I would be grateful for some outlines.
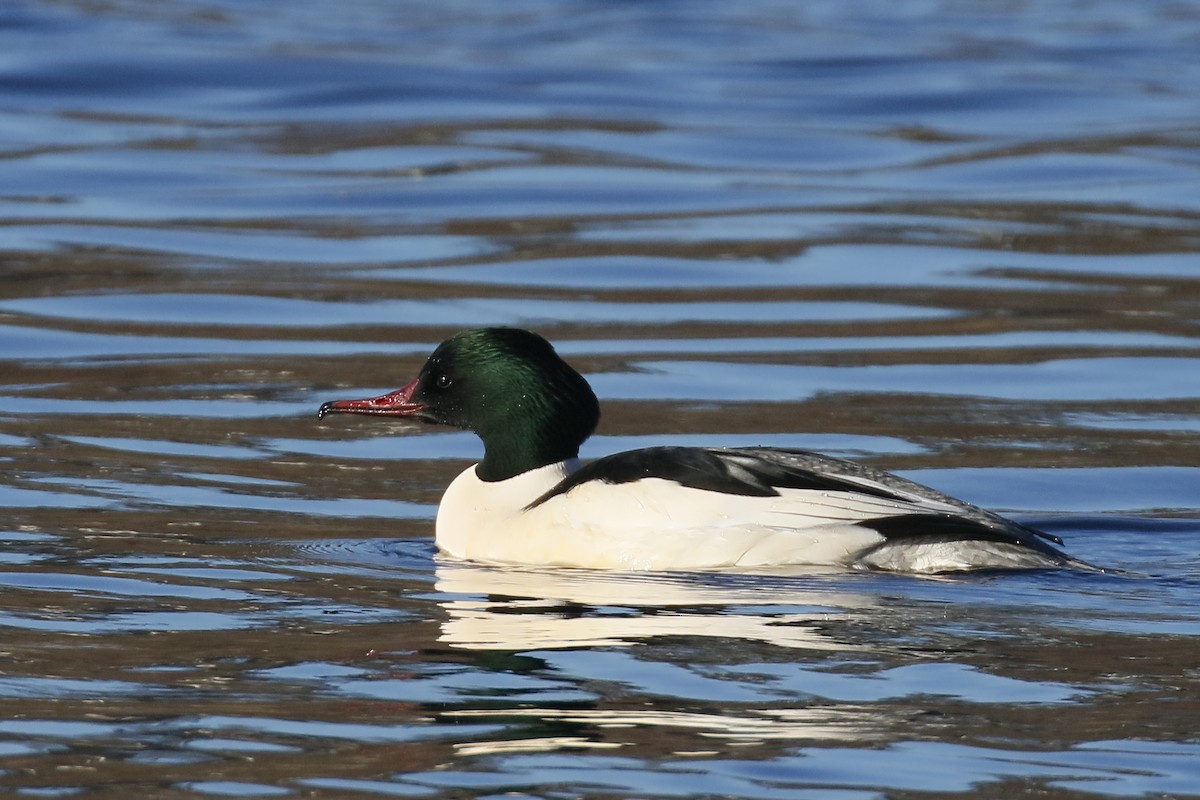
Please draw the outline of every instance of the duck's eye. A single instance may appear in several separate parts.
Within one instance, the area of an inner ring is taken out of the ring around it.
[[[453,381],[447,374],[438,374],[434,380],[435,386],[440,389],[447,389],[452,385]]]

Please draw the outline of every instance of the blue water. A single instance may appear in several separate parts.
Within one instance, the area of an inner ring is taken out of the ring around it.
[[[697,797],[771,798],[1016,797],[1200,797],[1200,303],[1200,13],[1175,2],[653,3],[171,2],[13,0],[0,9],[0,794],[41,797]],[[752,574],[618,574],[455,564],[435,554],[431,522],[443,487],[482,452],[473,435],[406,422],[314,417],[321,402],[401,387],[445,335],[479,323],[529,326],[548,336],[597,388],[605,415],[585,457],[659,443],[801,447],[866,461],[1047,529],[1107,574],[1041,572],[931,578],[791,569]]]

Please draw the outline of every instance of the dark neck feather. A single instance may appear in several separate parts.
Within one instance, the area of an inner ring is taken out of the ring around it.
[[[485,443],[485,456],[476,468],[476,473],[480,479],[491,482],[505,480],[533,469],[577,457],[580,443],[569,444],[540,440],[531,433],[522,434],[515,428],[511,434],[489,436]]]
[[[549,342],[532,332],[511,328],[486,328],[461,332],[438,347],[423,368],[420,391],[429,404],[429,420],[474,431],[484,441],[485,455],[475,471],[485,481],[501,481],[540,467],[577,457],[580,445],[591,435],[599,419],[599,404],[587,380],[557,355]]]
[[[516,409],[485,429],[476,430],[484,443],[485,455],[475,472],[484,481],[501,481],[540,467],[577,457],[581,445],[594,431],[600,415],[598,402],[587,381],[568,367],[556,380],[545,385],[537,395],[525,395]]]

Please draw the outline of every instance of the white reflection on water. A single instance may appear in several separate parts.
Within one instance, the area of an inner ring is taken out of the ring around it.
[[[443,596],[439,603],[446,614],[438,640],[453,647],[475,650],[525,651],[552,667],[552,674],[582,685],[624,685],[624,692],[682,700],[727,701],[722,710],[665,709],[616,703],[567,708],[543,703],[523,708],[453,710],[446,716],[471,720],[527,718],[540,724],[585,726],[590,735],[483,739],[456,745],[457,754],[466,756],[641,747],[648,730],[684,732],[743,745],[769,741],[869,741],[881,735],[880,714],[866,706],[783,695],[757,685],[758,679],[710,677],[702,669],[640,658],[621,648],[658,641],[731,640],[734,649],[750,642],[806,651],[858,652],[861,646],[839,640],[821,627],[834,620],[845,621],[870,611],[876,598],[845,591],[819,589],[770,576],[718,575],[635,575],[584,570],[552,570],[482,566],[440,559],[436,565],[436,588]],[[680,740],[688,755],[700,755],[693,738]]]
[[[450,768],[405,775],[403,780],[415,787],[460,787],[476,791],[485,786],[494,794],[531,785],[585,785],[593,792],[619,795],[688,797],[700,795],[757,798],[895,797],[894,791],[967,793],[970,797],[1009,797],[1014,792],[1000,782],[1009,779],[1034,779],[1044,796],[1062,796],[1061,791],[1075,790],[1105,796],[1192,797],[1197,784],[1196,745],[1155,742],[1088,742],[1071,749],[1051,751],[988,748],[959,743],[911,740],[869,750],[859,747],[807,747],[765,760],[722,758],[641,759],[631,756],[578,754],[514,754],[489,762],[489,772]]]
[[[473,649],[534,650],[626,645],[668,636],[683,636],[750,640],[790,648],[829,651],[854,650],[856,646],[833,639],[819,627],[822,623],[860,613],[874,605],[874,598],[847,592],[823,591],[788,584],[723,582],[720,576],[635,575],[583,570],[550,570],[492,567],[441,560],[436,565],[436,588],[448,597],[439,602],[447,614],[440,640],[452,646]]]
[[[551,720],[600,727],[610,739],[601,742],[589,741],[587,746],[610,748],[637,745],[636,741],[620,741],[622,729],[632,734],[648,726],[692,731],[701,736],[747,744],[771,740],[809,740],[864,741],[880,736],[877,710],[862,706],[839,705],[804,708],[752,708],[737,714],[730,712],[715,714],[698,712],[643,709],[626,710],[610,708],[592,709],[568,709],[546,708],[506,709],[503,717],[529,718],[542,721]],[[544,751],[579,746],[573,736],[571,740],[528,739],[470,742],[455,747],[462,754],[502,753],[520,751]],[[489,710],[467,709],[447,715],[471,719],[495,717],[497,712]]]

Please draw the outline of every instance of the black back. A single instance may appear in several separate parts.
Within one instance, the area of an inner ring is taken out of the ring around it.
[[[897,503],[896,512],[854,523],[877,532],[888,540],[925,539],[939,541],[976,540],[1019,544],[1049,555],[1067,557],[1043,540],[1062,544],[1058,538],[958,500],[917,483],[853,462],[832,458],[807,451],[769,448],[719,449],[687,447],[653,447],[614,454],[586,464],[529,505],[530,509],[592,481],[617,484],[658,477],[690,488],[742,496],[763,497],[779,496],[781,489],[812,490],[835,493],[855,493]],[[945,512],[927,507],[932,502],[952,508]]]

